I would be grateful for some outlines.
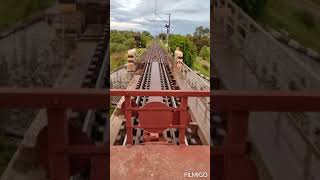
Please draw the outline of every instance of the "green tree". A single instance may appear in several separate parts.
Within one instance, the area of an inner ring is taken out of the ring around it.
[[[148,44],[152,41],[152,37],[149,32],[149,35],[143,34],[141,36],[141,44],[142,48],[146,48]]]
[[[168,39],[167,38],[167,34],[165,33],[161,33],[158,35],[159,39],[164,40]]]
[[[151,33],[147,31],[143,31],[142,34],[144,36],[151,37],[152,39],[152,37]]]
[[[234,0],[242,9],[252,17],[255,18],[260,17],[258,16],[262,15],[262,14],[265,9],[267,2],[267,0]]]
[[[202,59],[207,60],[211,59],[210,58],[210,48],[206,46],[203,46],[200,51],[199,55]]]
[[[209,28],[205,28],[202,26],[198,26],[200,27],[197,27],[193,35],[194,36],[186,36],[196,45],[197,49],[197,54],[198,54],[203,46],[210,46],[210,32]]]
[[[145,31],[141,32],[126,31],[111,30],[110,33],[110,54],[111,52],[110,64],[111,70],[113,70],[126,63],[127,59],[127,52],[128,50],[136,47],[136,44],[135,37],[138,36],[140,37],[141,45],[142,48],[144,48],[151,42],[152,38],[152,36],[149,32]]]
[[[184,62],[187,66],[192,67],[197,55],[197,49],[193,42],[188,39],[187,37],[179,35],[170,35],[169,38],[169,44],[172,52],[173,54],[176,49],[176,47],[180,47],[182,52],[183,52],[184,58],[183,56]]]
[[[198,26],[200,27],[196,27],[196,29],[194,33],[194,36],[197,37],[209,37],[210,36],[210,32],[209,28],[205,28],[202,26]]]

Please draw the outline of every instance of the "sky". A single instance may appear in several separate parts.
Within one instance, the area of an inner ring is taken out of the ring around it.
[[[171,33],[176,34],[193,34],[196,27],[201,25],[209,28],[210,24],[210,0],[116,0],[111,0],[110,15],[111,13],[110,21],[111,25],[111,29],[122,30],[142,31],[144,30],[149,31],[152,35],[156,35],[162,32],[166,32],[165,24],[168,23],[169,13],[171,13]],[[157,17],[155,22],[155,7],[156,1],[157,1]]]

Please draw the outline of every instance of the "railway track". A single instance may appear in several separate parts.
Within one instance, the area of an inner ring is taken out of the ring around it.
[[[140,90],[178,90],[180,89],[175,79],[171,70],[171,65],[165,56],[165,50],[160,47],[155,41],[146,53],[143,71],[140,77],[135,89]],[[132,99],[137,107],[142,107],[148,103],[153,102],[161,102],[165,104],[169,107],[178,108],[180,104],[180,99],[176,97],[157,97],[139,96]],[[160,136],[161,140],[165,142],[177,145],[179,144],[179,130],[175,128],[171,128],[164,131]],[[187,131],[185,142],[186,145],[201,144],[200,139],[197,135],[195,128],[188,128]],[[133,144],[137,145],[140,144],[144,144],[144,139],[145,133],[149,133],[140,128],[135,128],[133,131]],[[125,129],[125,122],[123,122],[117,137],[116,140],[115,145],[127,145],[127,137]],[[136,116],[134,116],[133,125],[139,125],[139,118]]]
[[[95,50],[91,59],[88,63],[88,69],[86,74],[82,82],[82,88],[109,88],[109,77],[108,79],[109,74],[107,74],[109,65],[109,57],[108,38],[107,34],[109,30],[109,26],[106,24],[104,27],[104,32],[102,37],[100,37]],[[83,112],[75,111],[71,113],[71,121],[73,125],[82,130],[82,132],[86,134],[93,143],[105,143],[109,135],[106,130],[108,128],[107,126],[106,119],[108,118],[108,114],[109,110],[107,109],[98,109],[100,110],[93,109]]]

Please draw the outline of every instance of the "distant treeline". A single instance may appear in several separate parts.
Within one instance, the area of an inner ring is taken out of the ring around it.
[[[137,35],[140,36],[141,44],[141,48],[146,48],[149,42],[150,43],[152,39],[152,38],[151,34],[149,32],[145,31],[144,30],[141,34],[140,32],[127,31],[111,30],[110,35],[110,52],[112,53],[117,52],[121,52],[126,51],[130,49],[135,48],[136,46],[135,38]]]
[[[110,35],[110,45],[111,61],[110,65],[111,67],[111,71],[114,70],[123,65],[127,62],[127,52],[129,49],[138,48],[146,48],[153,38],[149,32],[145,31],[141,32],[127,31],[111,30]],[[141,43],[141,45],[139,42],[139,47],[135,40],[138,35]]]
[[[192,67],[194,62],[196,61],[197,56],[198,56],[205,60],[209,60],[210,58],[210,32],[209,28],[206,28],[202,26],[200,26],[195,29],[195,31],[192,36],[189,34],[185,36],[181,35],[170,35],[169,38],[169,43],[170,49],[173,54],[176,49],[176,46],[180,48],[184,55],[184,62],[190,67]],[[159,36],[160,39],[165,40],[166,38],[166,34],[162,33]]]

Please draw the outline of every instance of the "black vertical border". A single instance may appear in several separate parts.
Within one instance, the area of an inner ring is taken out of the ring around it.
[[[110,148],[110,116],[109,118],[110,104],[111,99],[110,96],[110,87],[111,89],[110,82],[110,46],[109,48],[110,42],[110,14],[111,9],[110,8],[111,4],[110,0],[104,0],[107,1],[107,7],[106,11],[107,19],[106,25],[108,26],[108,31],[106,32],[107,46],[107,51],[106,49],[107,55],[107,67],[106,78],[105,76],[107,83],[106,92],[108,95],[108,100],[105,101],[109,104],[107,104],[107,110],[108,110],[106,123],[106,129],[108,134],[106,139],[105,146],[106,146],[108,150],[107,155],[108,153],[107,160],[107,164],[106,171],[108,179],[110,179],[110,155],[111,157]]]
[[[212,131],[213,123],[212,119],[213,115],[213,111],[214,111],[212,107],[213,99],[212,92],[215,84],[214,82],[215,80],[213,71],[214,61],[214,38],[213,39],[214,35],[213,29],[214,27],[213,23],[214,19],[214,0],[210,0],[210,95],[211,93],[210,100],[210,145],[210,179],[216,179],[214,176],[214,172],[213,153],[213,147],[212,136],[213,132]]]

